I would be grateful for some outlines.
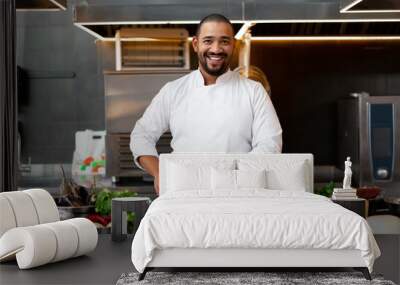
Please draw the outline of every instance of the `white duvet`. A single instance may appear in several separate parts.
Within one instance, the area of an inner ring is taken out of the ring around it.
[[[305,192],[295,191],[258,190],[253,189],[239,191],[212,193],[192,191],[166,193],[153,202],[141,222],[132,244],[132,261],[136,269],[141,273],[152,258],[155,249],[176,248],[260,248],[323,249],[359,249],[367,267],[372,271],[374,260],[380,255],[380,251],[365,219],[321,196]]]

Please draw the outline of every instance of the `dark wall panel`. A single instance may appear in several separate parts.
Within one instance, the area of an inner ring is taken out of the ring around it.
[[[384,42],[314,42],[310,43],[280,42],[253,42],[251,53],[252,64],[258,66],[266,73],[272,88],[272,99],[281,122],[283,130],[284,153],[308,152],[315,153],[315,164],[335,164],[336,156],[336,120],[337,116],[336,105],[337,101],[353,92],[365,91],[374,96],[391,95],[400,95],[400,42]]]
[[[19,106],[19,121],[22,149],[22,161],[26,163],[30,157],[33,163],[71,163],[73,151],[75,147],[75,135],[76,131],[88,129],[99,130],[105,130],[104,113],[104,92],[102,86],[102,68],[98,65],[95,38],[73,25],[73,17],[72,4],[67,11],[48,12],[17,12],[17,63],[28,75],[25,94],[21,94],[27,101]]]

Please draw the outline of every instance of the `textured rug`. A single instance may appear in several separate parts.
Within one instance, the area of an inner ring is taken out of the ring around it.
[[[273,285],[322,284],[325,285],[356,285],[360,284],[389,285],[396,285],[391,281],[385,280],[379,275],[372,275],[373,281],[366,280],[362,274],[358,272],[148,272],[144,280],[138,281],[139,273],[132,273],[122,274],[116,284],[119,285],[132,285],[141,284],[139,285],[154,284],[160,285],[167,284],[176,285],[197,284],[230,285],[262,284]]]

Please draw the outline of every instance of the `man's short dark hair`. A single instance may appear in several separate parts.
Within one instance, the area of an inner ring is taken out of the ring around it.
[[[198,36],[200,32],[201,27],[204,23],[211,22],[220,22],[225,23],[230,25],[232,29],[233,34],[234,32],[234,28],[232,24],[229,19],[224,16],[220,14],[210,14],[202,19],[198,25],[196,31],[196,36]]]

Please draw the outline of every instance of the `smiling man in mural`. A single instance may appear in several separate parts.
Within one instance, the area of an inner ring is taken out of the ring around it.
[[[235,153],[280,153],[282,148],[282,130],[274,108],[268,94],[260,83],[246,78],[229,69],[235,45],[234,29],[229,20],[220,14],[213,14],[204,18],[198,26],[196,34],[193,38],[192,43],[194,50],[197,54],[199,64],[198,68],[187,75],[166,84],[154,98],[142,116],[137,122],[131,134],[130,146],[137,165],[154,177],[155,192],[159,193],[159,165],[158,154],[155,146],[157,141],[165,131],[170,130],[172,137],[171,146],[174,152],[212,152]]]

